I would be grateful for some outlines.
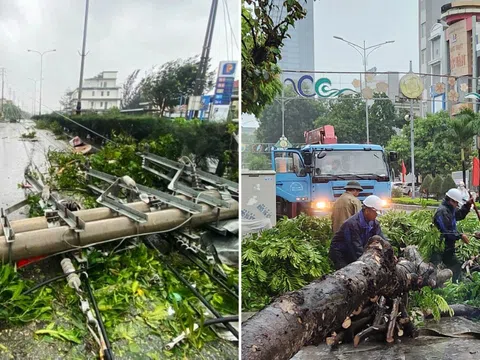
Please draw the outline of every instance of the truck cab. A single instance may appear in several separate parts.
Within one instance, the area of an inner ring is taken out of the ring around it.
[[[330,213],[334,203],[343,193],[345,185],[350,181],[354,180],[359,182],[364,190],[359,196],[359,200],[363,201],[368,195],[377,195],[383,200],[386,207],[390,205],[393,177],[389,162],[396,160],[396,153],[392,152],[388,157],[384,149],[380,145],[360,144],[332,144],[311,144],[299,149],[276,149],[272,151],[272,165],[277,174],[276,183],[277,214],[294,217],[303,212],[312,215],[322,216]]]

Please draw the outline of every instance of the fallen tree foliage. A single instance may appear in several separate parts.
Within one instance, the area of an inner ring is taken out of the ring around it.
[[[406,307],[408,291],[417,290],[425,286],[436,287],[442,284],[452,276],[451,270],[438,271],[433,265],[424,262],[416,247],[410,246],[405,249],[404,258],[396,260],[392,246],[380,237],[374,236],[369,240],[364,253],[359,260],[336,272],[312,283],[299,290],[285,294],[242,324],[242,359],[254,360],[289,359],[305,345],[310,343],[317,344],[327,339],[332,346],[341,341],[336,338],[354,337],[354,343],[358,344],[364,337],[375,333],[379,334],[391,344],[396,337],[410,335],[415,337],[415,330],[409,319]],[[354,330],[366,329],[360,333],[350,334],[346,332],[350,327]],[[362,327],[357,324],[366,317],[369,319],[362,321]]]

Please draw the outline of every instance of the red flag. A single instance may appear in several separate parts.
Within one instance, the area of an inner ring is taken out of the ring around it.
[[[407,169],[406,168],[403,159],[402,162],[402,170],[401,168],[402,174],[402,182],[405,182],[405,177],[407,173]]]
[[[473,161],[473,167],[472,172],[473,170],[472,178],[472,182],[473,186],[479,186],[480,180],[480,162],[478,158],[474,158]]]

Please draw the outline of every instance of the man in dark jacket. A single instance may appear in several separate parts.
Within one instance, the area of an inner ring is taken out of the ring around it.
[[[334,264],[336,271],[355,261],[361,256],[368,241],[373,235],[378,235],[386,240],[379,223],[376,219],[378,213],[383,210],[383,204],[381,199],[374,195],[370,195],[364,200],[362,208],[358,213],[347,219],[335,234],[332,240],[329,256]]]
[[[453,188],[447,192],[444,200],[435,213],[433,221],[435,225],[441,232],[441,241],[445,241],[445,249],[442,258],[442,260],[446,266],[452,270],[453,274],[453,281],[457,281],[461,274],[461,264],[458,260],[455,254],[455,244],[457,240],[462,239],[463,243],[469,244],[469,239],[467,235],[459,233],[457,229],[457,221],[463,220],[468,214],[471,208],[473,201],[470,199],[463,205],[463,195],[460,190]],[[461,208],[457,208],[461,205]]]

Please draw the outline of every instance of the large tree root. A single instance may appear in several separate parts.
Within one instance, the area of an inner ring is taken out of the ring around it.
[[[354,344],[371,334],[380,332],[385,340],[392,342],[399,336],[415,336],[415,330],[408,317],[405,300],[409,290],[415,290],[427,285],[434,287],[439,286],[452,276],[451,270],[437,271],[433,265],[424,262],[415,247],[406,247],[404,257],[396,263],[391,245],[380,237],[374,236],[369,240],[364,253],[360,259],[333,274],[313,282],[300,290],[280,296],[271,304],[242,324],[242,359],[251,360],[263,359],[268,360],[289,359],[307,343],[317,344],[328,338],[328,343],[335,346],[349,337],[354,337]],[[346,331],[351,327],[350,334]]]

